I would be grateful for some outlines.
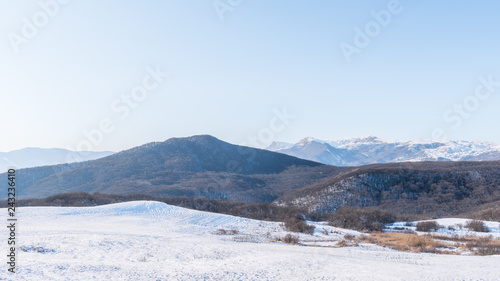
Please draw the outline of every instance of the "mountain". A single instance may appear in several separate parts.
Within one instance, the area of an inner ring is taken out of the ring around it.
[[[344,166],[358,166],[370,164],[381,163],[433,161],[489,161],[500,160],[500,145],[484,142],[458,141],[427,142],[409,141],[403,142],[382,140],[376,137],[364,137],[333,141],[325,141],[312,138],[306,138],[294,144],[280,143],[273,143],[265,149],[272,151],[282,153],[300,158],[318,162],[329,165]]]
[[[207,135],[182,138],[175,138],[162,142],[151,143],[105,157],[97,160],[81,163],[42,167],[19,170],[17,174],[19,185],[18,195],[22,198],[38,198],[66,192],[96,192],[126,195],[140,193],[156,196],[193,196],[249,202],[271,202],[289,190],[301,187],[347,170],[346,168],[338,168],[270,151],[234,145],[222,141]]]
[[[64,149],[55,149],[33,148],[25,148],[23,149],[7,152],[0,152],[0,171],[6,171],[11,165],[19,168],[17,169],[41,166],[80,162],[98,159],[108,156],[114,153],[109,151],[99,152],[84,151],[80,152],[72,151]]]
[[[201,197],[251,203],[270,202],[280,205],[301,207],[313,212],[331,212],[342,206],[363,207],[377,207],[391,210],[404,214],[420,214],[447,216],[488,209],[500,202],[500,161],[447,161],[374,164],[356,167],[339,167],[326,165],[275,152],[230,144],[207,135],[175,138],[160,142],[150,143],[99,159],[85,162],[38,167],[18,170],[16,177],[18,186],[17,198],[40,198],[70,192],[104,193],[121,195],[144,194],[160,197]],[[312,147],[320,151],[326,146],[331,153],[341,153],[345,160],[357,156],[337,147],[343,145],[340,141],[334,146],[329,143],[312,140],[304,143],[304,147]],[[360,149],[367,143],[385,143],[374,138],[350,142]]]
[[[289,192],[274,202],[279,205],[305,207],[314,212],[333,212],[340,207],[344,206],[357,207],[377,207],[405,214],[424,214],[438,217],[454,215],[489,209],[500,202],[500,161],[484,161],[480,162],[419,162],[378,164],[359,167],[355,169]]]

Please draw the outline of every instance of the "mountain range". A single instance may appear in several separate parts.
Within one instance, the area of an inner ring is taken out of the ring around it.
[[[124,195],[141,193],[156,196],[183,196],[249,202],[271,202],[289,190],[301,187],[345,170],[345,168],[334,167],[270,151],[229,144],[207,135],[182,138],[173,138],[163,142],[150,143],[92,161],[72,164],[39,167],[19,170],[17,174],[19,184],[18,197],[23,198],[38,198],[66,192],[98,192]]]
[[[183,138],[174,138],[161,142],[150,143],[91,161],[23,169],[17,171],[16,178],[18,186],[17,198],[39,198],[70,192],[102,193],[122,195],[143,194],[159,197],[198,197],[250,203],[274,203],[278,205],[306,208],[311,212],[332,212],[341,206],[362,207],[378,207],[406,214],[423,214],[441,216],[454,215],[500,207],[500,161],[448,161],[387,163],[350,167],[331,166],[271,151],[230,144],[208,135],[201,135]],[[6,177],[5,172],[0,177]]]
[[[17,169],[59,164],[80,162],[98,159],[112,154],[115,152],[105,151],[101,152],[85,151],[79,152],[56,148],[49,149],[39,148],[25,148],[8,152],[0,152],[0,171],[4,172],[12,166],[16,167]]]
[[[329,141],[321,140],[309,137],[303,139],[296,143],[273,142],[266,150],[282,153],[300,158],[318,162],[329,165],[342,166],[356,166],[379,163],[411,162],[430,161],[489,161],[500,160],[500,145],[484,142],[460,141],[440,141],[430,142],[408,141],[403,142],[382,140],[376,137],[370,136],[371,137],[344,139],[346,140]]]

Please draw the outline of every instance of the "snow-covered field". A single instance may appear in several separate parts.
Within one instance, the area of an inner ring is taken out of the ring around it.
[[[23,248],[18,253],[18,272],[15,276],[7,272],[5,254],[0,280],[210,280],[500,280],[500,256],[457,256],[400,252],[368,244],[362,244],[356,247],[330,247],[342,238],[345,233],[358,233],[318,224],[314,235],[300,235],[305,244],[317,246],[291,245],[272,241],[286,234],[279,223],[259,221],[180,208],[157,202],[139,201],[87,208],[29,207],[19,209],[18,247]],[[1,237],[5,237],[2,248],[7,252],[7,230],[5,226],[1,228]],[[238,234],[215,235],[218,229],[237,230]],[[6,213],[6,208],[0,211]]]

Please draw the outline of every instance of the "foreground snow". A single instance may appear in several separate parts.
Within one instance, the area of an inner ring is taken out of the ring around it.
[[[500,275],[500,256],[480,257],[405,253],[365,244],[357,247],[339,248],[290,245],[272,241],[276,237],[286,235],[279,223],[259,221],[180,208],[157,202],[138,201],[97,207],[81,208],[33,207],[19,209],[18,213],[20,225],[17,233],[19,246],[23,248],[18,254],[19,267],[15,278],[6,272],[6,267],[3,262],[0,280],[497,280]],[[341,239],[345,233],[354,232],[317,224],[315,235],[301,235],[304,244],[330,246]],[[215,235],[216,229],[239,230],[237,235]],[[7,230],[2,226],[1,237],[7,237]]]

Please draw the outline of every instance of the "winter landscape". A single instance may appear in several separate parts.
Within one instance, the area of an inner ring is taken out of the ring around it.
[[[106,281],[277,280],[370,280],[500,281],[500,74],[498,1],[424,1],[399,0],[317,1],[293,0],[254,1],[234,0],[187,1],[52,0],[22,1],[0,0],[0,170],[0,281],[102,280]]]
[[[363,242],[354,247],[342,247],[337,245],[347,235],[363,235],[355,231],[337,228],[317,223],[315,232],[311,235],[299,235],[301,242],[295,245],[275,241],[279,237],[284,237],[287,233],[279,223],[262,221],[185,209],[158,202],[144,201],[135,201],[96,207],[28,207],[19,212],[21,244],[18,255],[21,262],[16,280],[496,280],[500,273],[499,265],[500,256],[439,255],[435,254],[402,252]],[[500,237],[499,223],[490,223],[494,237]],[[10,280],[7,272],[2,272],[2,280]],[[222,235],[220,229],[229,230]],[[2,229],[2,237],[6,234]]]
[[[499,161],[471,163],[462,171],[463,161],[416,165],[401,163],[395,170],[392,163],[375,166],[339,168],[260,149],[232,145],[210,136],[202,135],[148,144],[92,161],[17,170],[16,181],[20,187],[16,216],[16,279],[5,269],[0,280],[425,280],[495,280],[500,273],[500,227],[498,207],[500,196],[497,186]],[[297,187],[292,192],[284,190],[283,182],[299,178],[304,187]],[[448,192],[433,189],[435,179],[442,185],[449,185],[454,195],[443,201]],[[361,176],[376,171],[384,175],[362,181],[356,180]],[[391,193],[412,193],[414,198],[394,198]],[[392,182],[370,186],[380,178],[393,177]],[[224,163],[236,162],[239,169],[228,170]],[[324,183],[327,187],[317,199],[313,196]],[[417,202],[418,208],[397,208],[404,201],[408,207]],[[11,229],[3,227],[1,236],[10,237]],[[367,195],[351,188],[371,190],[371,194]],[[260,183],[259,193],[252,193],[255,183]],[[486,190],[492,190],[486,197],[476,198]],[[104,173],[108,180],[98,184]],[[113,182],[128,188],[115,188]],[[449,209],[457,203],[465,206]],[[407,180],[408,175],[420,181]],[[46,192],[41,192],[34,187],[42,187]],[[331,189],[332,179],[337,188]],[[246,155],[254,155],[250,162]],[[1,212],[10,213],[5,207]]]

